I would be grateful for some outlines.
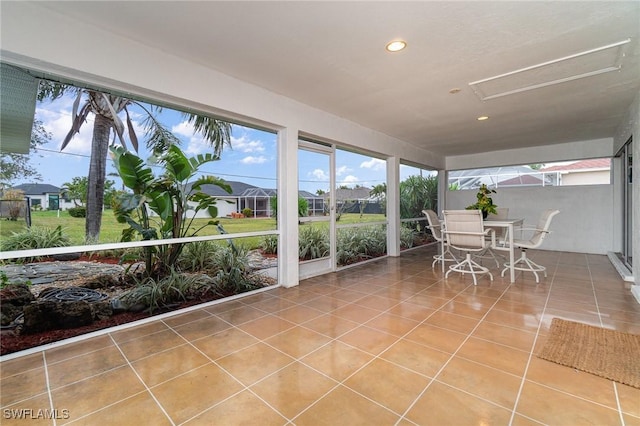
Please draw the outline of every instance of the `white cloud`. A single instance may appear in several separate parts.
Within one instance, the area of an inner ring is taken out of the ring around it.
[[[352,169],[348,168],[345,164],[345,166],[338,167],[336,170],[336,176],[339,177],[343,175],[352,171]]]
[[[243,136],[239,138],[231,137],[231,145],[234,150],[236,150],[247,153],[264,152],[265,148],[263,142],[259,140],[248,140],[247,135],[243,135]]]
[[[339,185],[345,185],[349,186],[350,185],[354,185],[360,182],[360,179],[355,176],[351,175],[347,175],[342,179],[340,180]]]
[[[189,138],[193,136],[194,134],[194,129],[192,125],[187,121],[186,120],[176,125],[172,126],[171,131],[172,133]]]
[[[329,180],[329,176],[321,169],[316,169],[309,173],[310,177],[313,177],[321,181],[327,181]]]
[[[47,132],[51,133],[51,149],[59,150],[64,139],[71,128],[72,124],[71,112],[68,110],[56,110],[53,108],[43,108],[39,107],[36,111],[36,118],[41,121]],[[82,126],[79,133],[75,134],[65,149],[65,152],[80,154],[90,154],[91,150],[91,144],[93,129],[94,117],[92,113],[87,118],[86,122]]]
[[[182,150],[188,155],[196,155],[211,151],[211,146],[203,137],[198,134],[194,133],[194,129],[192,124],[185,120],[171,127],[171,132],[175,135],[179,137],[184,141],[186,139],[187,146]]]
[[[240,161],[240,162],[244,164],[262,164],[266,162],[267,160],[264,156],[260,156],[256,157],[252,156],[248,156],[244,158]]]
[[[361,168],[365,168],[370,169],[374,171],[384,171],[386,167],[386,162],[383,160],[372,158],[368,161],[362,162],[360,165]]]

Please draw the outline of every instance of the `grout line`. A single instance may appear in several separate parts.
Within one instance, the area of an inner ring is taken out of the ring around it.
[[[156,403],[160,409],[165,415],[171,424],[175,426],[175,422],[173,420],[169,415],[163,406],[145,382],[140,376],[128,358],[117,343],[113,338],[114,337],[110,336],[117,349],[118,349],[123,357],[126,361],[126,364],[136,376],[140,382],[144,387],[152,398]]]
[[[621,424],[623,426],[625,426],[625,422],[622,408],[618,392],[617,383],[614,381],[612,381],[613,388],[617,406],[620,418]]]
[[[52,410],[51,413],[55,413],[55,408],[53,402],[52,392],[51,391],[50,380],[45,352],[43,350],[42,357],[44,366],[44,370],[45,380],[50,408]],[[56,426],[57,422],[55,421],[57,416],[53,416],[53,425]]]
[[[535,349],[540,333],[540,329],[542,328],[544,316],[547,309],[547,306],[550,299],[558,266],[558,260],[555,265],[554,272],[550,280],[550,284],[547,292],[547,296],[543,307],[535,337],[531,347],[531,350],[523,373],[522,378],[514,403],[510,420],[508,425],[512,425],[515,417],[516,411],[524,386],[529,367],[534,354]]]
[[[459,344],[457,348],[434,375],[432,379],[423,390],[405,410],[397,424],[406,417],[407,414],[430,387],[434,381],[437,381],[437,378],[448,365],[464,345],[471,337],[471,336],[480,325],[502,297],[512,286],[508,285],[487,311],[478,321],[474,328],[468,332],[464,340]],[[454,299],[469,288],[472,288],[470,284],[462,290],[456,295],[451,298],[449,302]],[[432,315],[441,310],[444,305],[430,315],[427,319]],[[426,319],[422,322],[426,321]]]
[[[591,287],[594,299],[599,322],[601,327],[604,327],[604,322],[603,324],[602,316],[599,305],[598,301],[597,294],[594,283],[593,276],[591,269],[591,268],[588,257],[585,253],[585,257],[588,273],[589,271],[589,275]]]

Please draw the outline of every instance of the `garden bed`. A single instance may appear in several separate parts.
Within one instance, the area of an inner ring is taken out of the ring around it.
[[[24,332],[27,314],[22,318],[11,316],[15,320],[9,325],[3,326],[0,342],[0,356],[100,330],[109,328],[165,313],[221,299],[244,292],[253,290],[254,288],[237,289],[221,287],[201,288],[197,291],[186,293],[184,297],[150,308],[146,306],[133,311],[128,309],[124,311],[118,310],[111,311],[113,301],[141,284],[131,279],[131,274],[127,275],[124,266],[117,265],[117,258],[82,256],[75,260],[65,261],[51,261],[51,259],[42,259],[38,262],[22,265],[5,265],[3,271],[11,270],[9,283],[25,282],[28,275],[35,283],[23,287],[25,295],[31,298],[31,302],[26,302],[31,311],[35,308],[34,304],[44,303],[41,296],[49,292],[63,289],[72,290],[79,288],[86,289],[90,288],[107,296],[100,309],[104,308],[105,304],[109,306],[109,316],[100,311],[89,323],[81,326],[63,327],[39,331]],[[259,283],[255,288],[269,287],[276,284],[276,280],[259,272],[260,268],[264,268],[276,260],[264,258],[257,253],[251,253],[251,274]],[[2,291],[4,309],[10,303],[5,303],[7,291],[11,292],[15,285],[6,285]],[[206,273],[192,272],[179,273],[186,277],[207,277]],[[16,278],[15,270],[25,271],[21,278]],[[67,310],[61,304],[55,311]],[[45,315],[49,311],[44,310],[40,315]],[[101,270],[107,273],[100,274]],[[23,313],[28,310],[24,308]]]
[[[153,315],[147,312],[125,312],[113,315],[107,319],[96,321],[89,325],[70,329],[60,329],[31,334],[16,334],[11,331],[3,331],[0,340],[0,355],[5,355],[43,345],[60,341],[92,332],[118,326],[171,311],[176,311],[188,307],[224,298],[232,294],[226,296],[222,295],[214,296],[197,300],[186,301],[158,311],[154,311]]]

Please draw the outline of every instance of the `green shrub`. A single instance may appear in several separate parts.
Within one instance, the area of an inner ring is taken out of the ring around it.
[[[308,201],[302,197],[298,197],[298,216],[301,217],[307,217],[309,208],[308,205]]]
[[[418,232],[410,228],[405,226],[401,226],[400,239],[400,246],[405,249],[413,247],[416,236]]]
[[[342,266],[358,262],[364,260],[381,256],[386,254],[386,231],[384,225],[378,226],[371,226],[356,228],[351,228],[341,229],[337,236],[337,263]]]
[[[187,300],[200,292],[207,289],[209,285],[204,275],[187,275],[179,272],[171,268],[169,274],[160,279],[155,279],[147,277],[138,283],[135,288],[127,292],[120,296],[120,300],[127,306],[142,305],[149,309],[150,313],[158,309],[174,303]]]
[[[212,276],[214,284],[220,293],[225,295],[230,292],[236,294],[256,289],[264,286],[262,275],[252,274],[249,265],[248,252],[246,248],[242,246],[229,246],[227,247],[222,247],[214,254],[214,261],[218,269],[216,273]]]
[[[43,227],[30,227],[21,232],[12,232],[12,235],[2,240],[0,247],[1,251],[12,251],[34,249],[58,247],[65,247],[72,244],[68,236],[64,235],[60,225],[54,229]],[[20,261],[27,262],[36,260],[39,258],[24,258]]]
[[[214,270],[216,269],[215,258],[215,253],[223,248],[218,244],[211,241],[192,242],[185,246],[178,260],[178,264],[181,270],[188,271],[201,271]]]
[[[70,208],[68,210],[69,215],[73,217],[80,218],[86,218],[86,208],[81,206],[80,207],[76,207]]]
[[[253,210],[250,208],[245,208],[241,211],[244,216],[248,218],[253,217]]]
[[[277,254],[278,244],[278,235],[267,235],[262,238],[260,245],[260,249],[266,254]]]
[[[299,241],[299,259],[304,260],[308,260],[320,258],[328,256],[330,248],[329,245],[329,239],[325,229],[311,226],[300,226]]]

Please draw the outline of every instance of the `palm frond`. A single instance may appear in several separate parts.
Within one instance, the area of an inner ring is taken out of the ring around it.
[[[74,116],[71,128],[65,137],[62,143],[60,150],[63,151],[70,142],[75,134],[79,133],[80,129],[85,122],[88,115],[91,111],[91,105],[87,102],[81,109],[79,114]]]
[[[37,101],[42,101],[46,99],[50,99],[52,101],[60,98],[69,92],[81,92],[82,90],[76,87],[67,85],[52,81],[46,80],[41,80],[39,86],[37,96]]]
[[[199,115],[185,113],[184,115],[188,122],[193,125],[195,132],[200,133],[204,138],[212,147],[215,155],[219,157],[223,150],[225,145],[231,146],[231,124],[223,121],[208,117]]]
[[[138,152],[139,145],[138,143],[138,139],[133,126],[129,113],[126,107],[124,109],[126,116],[126,121],[130,140],[135,151]]]
[[[168,150],[171,145],[180,145],[180,141],[172,132],[167,129],[147,110],[148,114],[143,123],[148,140],[146,142],[147,148],[151,150],[154,155],[158,155]]]

